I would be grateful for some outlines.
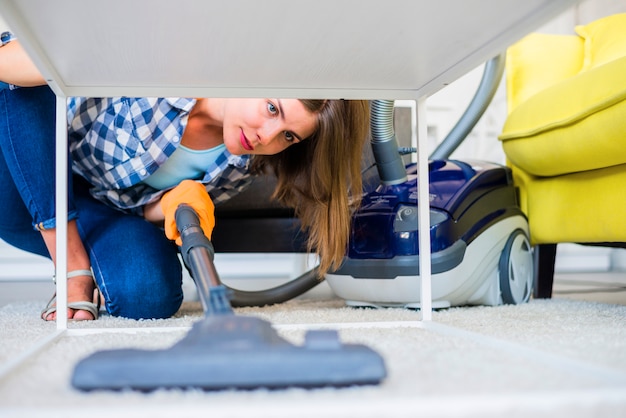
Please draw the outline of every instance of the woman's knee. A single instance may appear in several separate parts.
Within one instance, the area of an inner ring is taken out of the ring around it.
[[[175,295],[159,295],[159,297],[148,300],[143,300],[139,302],[134,298],[126,297],[130,295],[118,295],[112,300],[106,302],[106,310],[111,315],[117,317],[139,320],[146,319],[164,319],[172,317],[180,308],[182,304],[182,292],[179,296]]]
[[[114,316],[136,319],[156,319],[169,318],[178,311],[183,301],[182,282],[182,273],[179,267],[178,271],[153,271],[147,274],[137,274],[131,277],[116,279],[122,283],[112,283],[110,279],[101,281],[100,287],[105,299],[105,305],[108,312]]]

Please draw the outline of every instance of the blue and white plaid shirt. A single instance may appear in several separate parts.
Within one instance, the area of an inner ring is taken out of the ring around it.
[[[144,205],[159,198],[165,191],[152,188],[142,181],[149,176],[172,154],[179,144],[186,126],[189,114],[197,100],[182,98],[123,98],[69,98],[68,105],[69,147],[73,162],[73,171],[88,180],[93,186],[90,193],[97,199],[122,210],[142,214]],[[248,168],[250,156],[235,156],[225,150],[207,170],[201,180],[216,205],[226,200],[245,188],[252,181]]]

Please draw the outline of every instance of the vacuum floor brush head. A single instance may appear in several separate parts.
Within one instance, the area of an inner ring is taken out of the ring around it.
[[[230,315],[219,315],[198,321],[183,339],[168,349],[155,350],[122,349],[97,352],[79,362],[75,367],[71,382],[75,388],[86,391],[100,389],[117,390],[130,389],[149,391],[161,388],[199,388],[207,390],[302,387],[309,388],[329,386],[341,386],[377,384],[386,377],[385,365],[381,355],[363,345],[341,343],[336,331],[308,331],[303,346],[294,345],[279,336],[270,323],[260,318]]]

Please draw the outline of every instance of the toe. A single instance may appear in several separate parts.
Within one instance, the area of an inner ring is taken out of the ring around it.
[[[91,313],[87,311],[81,310],[74,310],[73,315],[70,319],[79,320],[93,320],[95,319]]]
[[[52,321],[56,320],[56,312],[53,312],[47,315],[47,316],[43,318],[46,321]]]

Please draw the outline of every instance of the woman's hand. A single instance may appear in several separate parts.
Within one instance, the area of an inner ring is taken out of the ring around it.
[[[147,206],[144,210],[144,217],[149,220],[156,220],[160,208],[164,221],[164,227],[166,236],[171,240],[174,240],[180,246],[182,242],[175,220],[175,212],[179,205],[183,203],[187,204],[193,208],[199,217],[200,224],[206,237],[210,240],[215,223],[214,210],[214,205],[203,184],[192,180],[184,180],[177,186],[165,193],[161,198],[159,207],[151,206],[149,211]]]

